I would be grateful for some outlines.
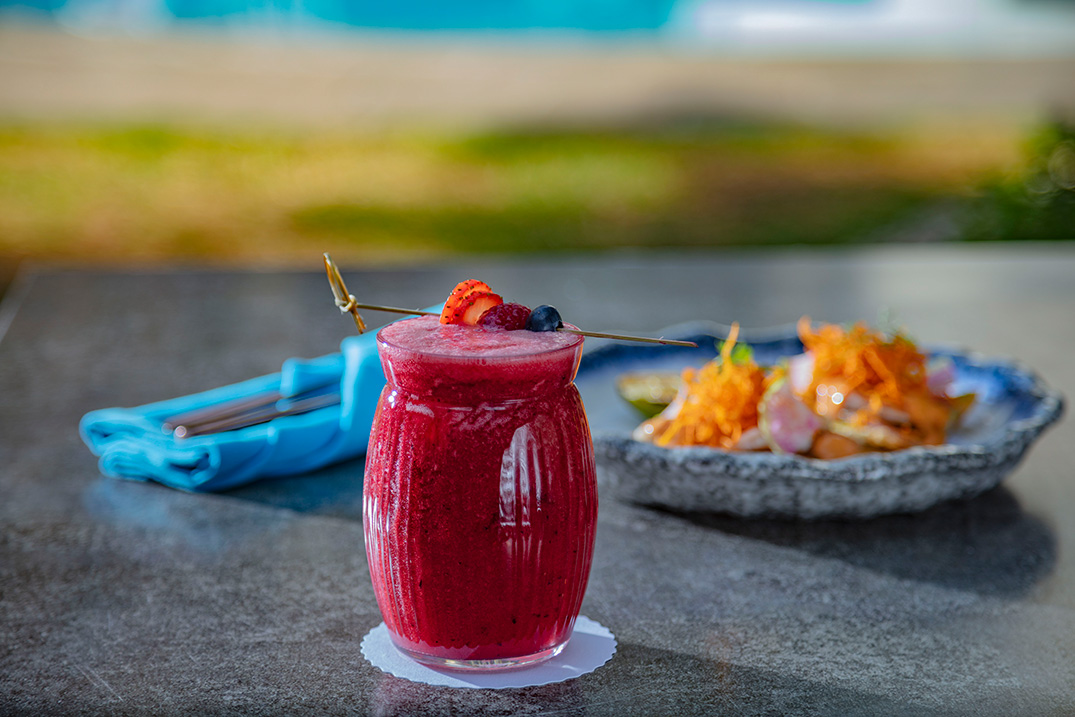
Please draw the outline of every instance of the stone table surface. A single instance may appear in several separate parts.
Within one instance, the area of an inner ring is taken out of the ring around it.
[[[750,522],[709,514],[670,514],[602,499],[594,567],[582,612],[614,630],[619,651],[605,667],[571,682],[521,690],[455,690],[412,683],[381,673],[361,658],[359,640],[380,621],[366,567],[361,526],[362,461],[215,495],[191,495],[154,485],[104,478],[76,433],[77,419],[92,408],[147,403],[274,371],[285,357],[330,353],[351,328],[333,309],[321,273],[108,272],[41,269],[22,273],[0,310],[0,714],[594,714],[1075,715],[1075,437],[1069,421],[1049,431],[1003,487],[969,501],[867,522]],[[645,332],[697,317],[760,326],[789,323],[805,313],[824,320],[874,319],[887,308],[922,341],[954,343],[1023,360],[1069,397],[1075,391],[1075,245],[1047,246],[907,246],[848,251],[721,254],[631,253],[566,259],[480,260],[406,269],[346,273],[365,299],[392,305],[429,305],[464,276],[478,276],[524,304],[555,303],[573,322],[588,328]]]

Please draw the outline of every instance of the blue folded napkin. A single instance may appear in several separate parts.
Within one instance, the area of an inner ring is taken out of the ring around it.
[[[81,437],[99,459],[100,470],[107,476],[145,481],[154,480],[177,489],[198,492],[222,491],[261,479],[303,473],[365,453],[377,403],[385,381],[376,348],[375,332],[344,339],[339,353],[308,360],[287,359],[279,372],[208,391],[133,408],[111,408],[88,412],[80,422]],[[341,403],[297,415],[279,417],[266,423],[230,431],[180,439],[162,430],[162,423],[175,415],[277,389],[285,398],[334,384],[340,385]]]

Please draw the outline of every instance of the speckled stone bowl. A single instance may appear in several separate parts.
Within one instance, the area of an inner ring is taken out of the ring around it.
[[[706,322],[669,328],[663,335],[697,341],[699,349],[633,344],[609,344],[585,353],[576,382],[582,393],[593,433],[602,492],[630,502],[679,510],[720,512],[750,518],[868,518],[888,514],[921,511],[945,500],[970,498],[998,485],[1017,466],[1034,440],[1063,414],[1063,396],[1046,386],[1032,371],[1014,362],[951,349],[931,348],[931,354],[951,357],[956,369],[956,390],[976,392],[978,398],[944,446],[912,448],[888,453],[872,453],[831,461],[768,453],[731,452],[705,448],[663,448],[631,439],[630,434],[642,417],[616,393],[615,380],[622,373],[637,371],[666,371],[703,363],[716,355],[715,342],[727,336],[727,328]],[[760,364],[772,363],[803,350],[792,326],[768,331],[741,334],[740,342],[750,343]]]

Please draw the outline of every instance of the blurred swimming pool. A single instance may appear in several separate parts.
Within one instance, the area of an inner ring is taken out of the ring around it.
[[[77,31],[144,33],[175,29],[203,29],[292,35],[359,30],[382,33],[452,33],[491,38],[584,38],[656,40],[677,47],[692,47],[731,53],[768,55],[813,54],[859,57],[881,55],[968,56],[1075,56],[1075,0],[469,0],[448,3],[438,0],[187,0],[0,0],[0,21],[10,17],[43,19]]]
[[[60,18],[111,18],[119,21],[229,23],[300,26],[327,23],[366,28],[427,31],[455,30],[571,29],[589,32],[612,32],[654,30],[666,24],[676,0],[562,0],[558,1],[526,0],[471,0],[445,3],[439,0],[405,0],[398,2],[358,0],[0,0],[0,7],[21,7]]]

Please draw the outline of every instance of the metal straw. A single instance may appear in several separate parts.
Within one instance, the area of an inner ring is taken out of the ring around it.
[[[286,399],[242,413],[225,417],[219,420],[190,426],[186,425],[178,425],[174,430],[174,435],[178,438],[187,438],[243,428],[267,422],[279,417],[300,414],[339,404],[342,397],[337,391],[303,398]]]

